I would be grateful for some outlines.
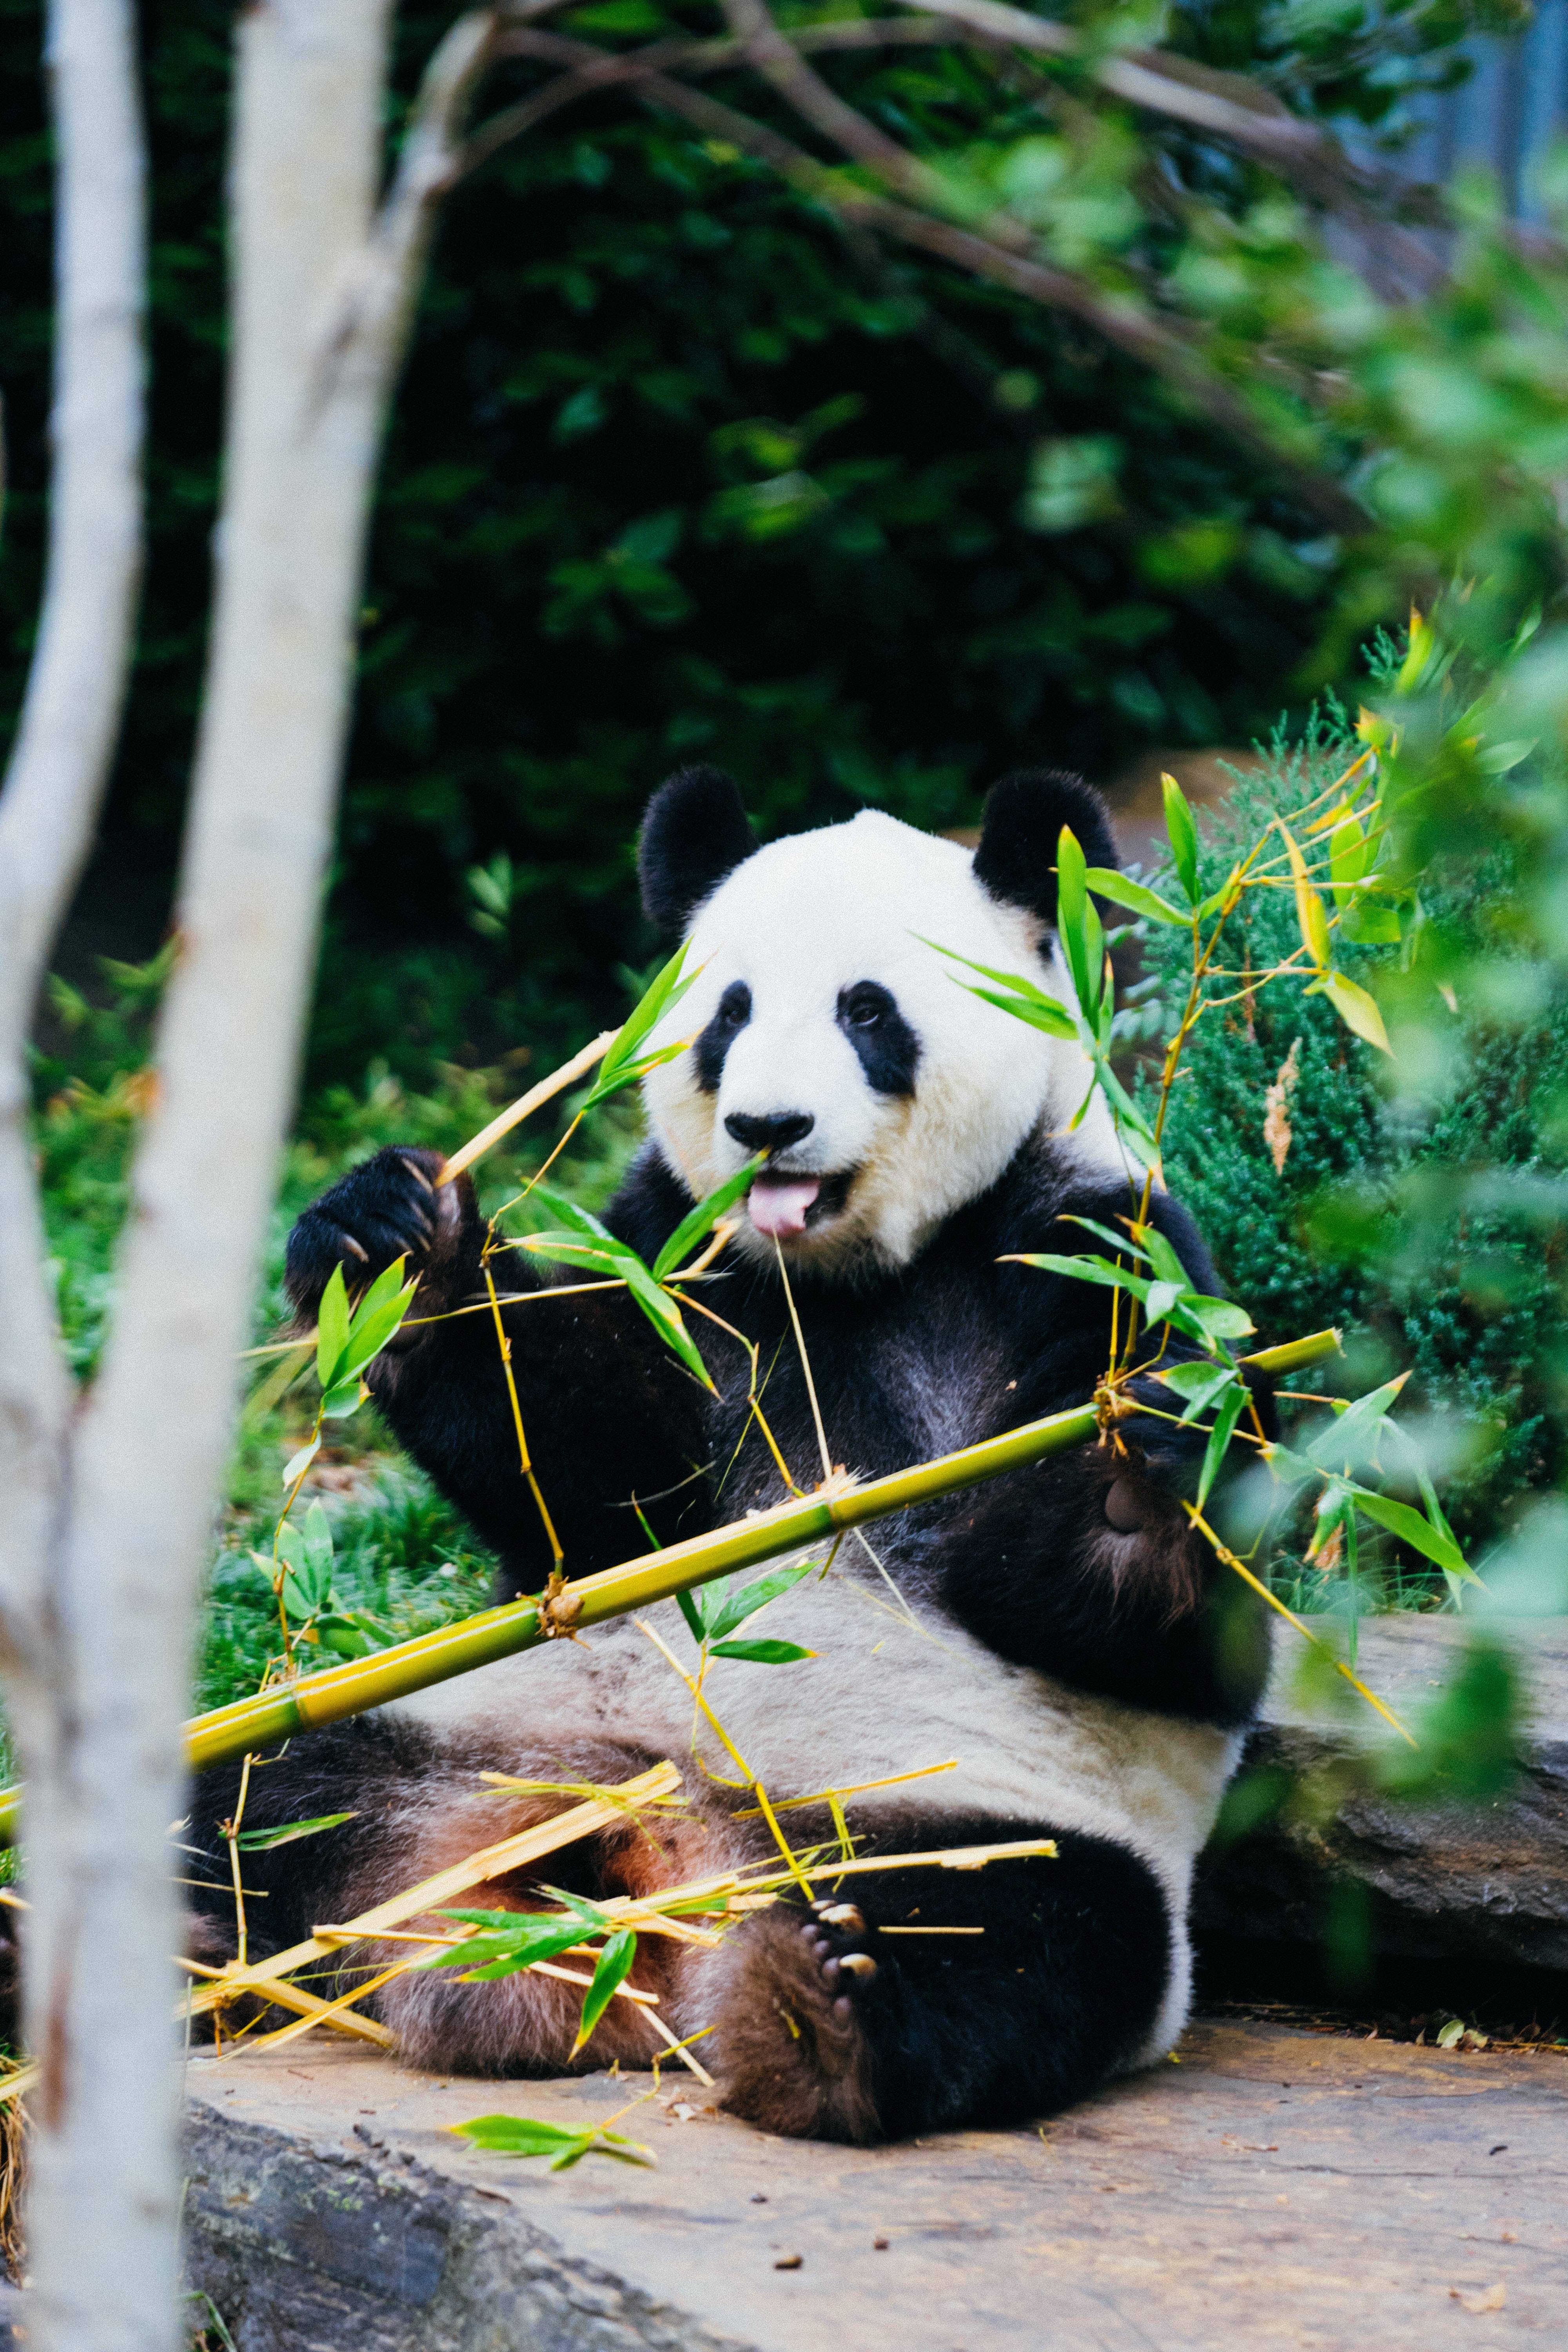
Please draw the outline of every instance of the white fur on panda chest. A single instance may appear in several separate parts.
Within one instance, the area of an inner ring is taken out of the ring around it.
[[[853,1575],[810,1579],[771,1606],[756,1630],[817,1652],[812,1660],[779,1667],[715,1660],[705,1686],[710,1704],[752,1770],[776,1799],[873,1781],[952,1759],[955,1768],[903,1786],[882,1801],[940,1822],[967,1816],[1079,1831],[1124,1844],[1154,1872],[1175,1920],[1184,1917],[1193,1864],[1207,1836],[1239,1751],[1239,1735],[1074,1692],[1047,1675],[999,1661],[950,1619],[926,1609],[906,1622],[889,1598]],[[618,1622],[439,1685],[398,1707],[436,1732],[493,1742],[498,1756],[616,1738],[683,1760],[689,1753],[694,1714],[689,1692],[651,1643],[629,1622]],[[693,1643],[675,1604],[668,1601],[647,1613],[679,1658],[693,1657]],[[702,1750],[717,1771],[732,1778],[730,1762],[708,1738]],[[851,1824],[879,1801],[875,1797],[849,1800]]]

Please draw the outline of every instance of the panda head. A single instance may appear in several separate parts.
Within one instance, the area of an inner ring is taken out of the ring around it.
[[[696,982],[653,1041],[696,1040],[644,1082],[655,1143],[695,1198],[701,1198],[760,1150],[771,1156],[751,1188],[737,1243],[751,1255],[771,1259],[776,1244],[793,1265],[837,1276],[908,1265],[952,1213],[993,1184],[1034,1129],[1056,1133],[1062,1152],[1120,1174],[1123,1165],[1100,1104],[1071,1136],[1066,1132],[1089,1087],[1089,1070],[1077,1045],[1048,1037],[981,1001],[959,982],[972,977],[925,942],[996,969],[1027,973],[1070,1004],[1071,990],[1055,938],[1057,840],[1070,824],[1091,864],[1117,862],[1103,803],[1084,782],[1044,772],[1012,775],[992,790],[976,850],[924,834],[877,811],[758,848],[734,782],[715,769],[691,768],[671,777],[649,803],[638,849],[645,909],[661,931],[684,934]]]

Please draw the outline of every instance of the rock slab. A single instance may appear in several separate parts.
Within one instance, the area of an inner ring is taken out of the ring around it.
[[[1039,2128],[955,2134],[871,2151],[780,2141],[705,2109],[706,2093],[682,2076],[620,2120],[658,2159],[652,2170],[591,2157],[570,2171],[474,2152],[449,2126],[496,2110],[581,2127],[602,2123],[647,2089],[647,2078],[500,2084],[414,2074],[379,2053],[313,2044],[192,2064],[186,2219],[192,2285],[209,2295],[242,2352],[1257,2352],[1279,2346],[1306,2352],[1512,2352],[1568,2338],[1568,2061],[1546,2053],[1452,2053],[1279,2027],[1206,2022],[1191,2029],[1172,2062]]]
[[[1568,1621],[1490,1620],[1477,1626],[1452,1617],[1408,1613],[1363,1621],[1357,1669],[1369,1686],[1413,1727],[1458,1664],[1463,1644],[1476,1634],[1505,1643],[1514,1657],[1523,1690],[1522,1754],[1519,1779],[1508,1794],[1480,1806],[1415,1806],[1356,1793],[1329,1821],[1307,1816],[1270,1826],[1207,1858],[1200,1872],[1193,1918],[1197,1935],[1311,1945],[1321,1933],[1325,1881],[1335,1874],[1361,1883],[1373,1899],[1373,1924],[1380,1950],[1410,1958],[1472,1960],[1568,1971]],[[1246,1768],[1282,1766],[1297,1780],[1332,1766],[1372,1738],[1392,1738],[1363,1703],[1346,1691],[1347,1712],[1328,1720],[1299,1701],[1293,1688],[1301,1652],[1300,1638],[1280,1631],[1271,1690],[1246,1757]],[[1343,1646],[1333,1621],[1309,1621]]]

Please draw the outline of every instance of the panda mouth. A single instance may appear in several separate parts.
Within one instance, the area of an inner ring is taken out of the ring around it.
[[[799,1238],[810,1229],[841,1212],[853,1177],[849,1171],[823,1175],[809,1175],[770,1170],[759,1174],[750,1188],[746,1202],[753,1228],[769,1238],[782,1241]]]

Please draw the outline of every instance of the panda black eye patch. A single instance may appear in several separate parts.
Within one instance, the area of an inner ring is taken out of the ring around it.
[[[837,1011],[837,1022],[856,1052],[868,1084],[879,1094],[908,1097],[914,1093],[921,1043],[889,992],[879,984],[867,980],[840,991]]]
[[[700,1089],[710,1094],[718,1092],[726,1055],[734,1037],[751,1018],[752,1000],[750,989],[744,982],[736,981],[726,987],[718,1008],[698,1038],[695,1050],[696,1077]]]

